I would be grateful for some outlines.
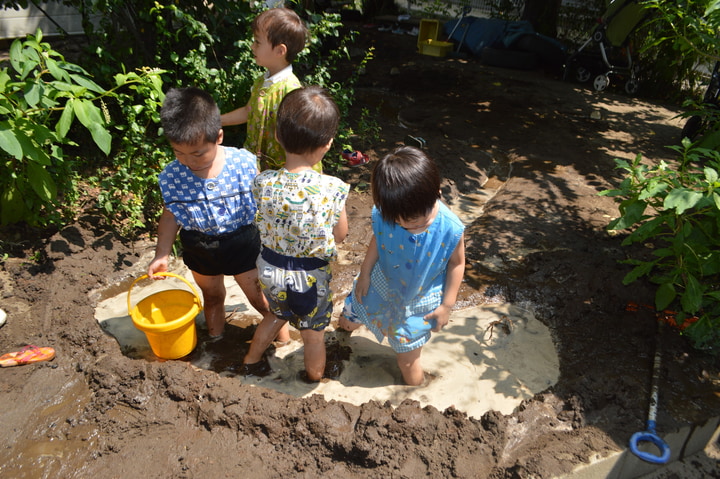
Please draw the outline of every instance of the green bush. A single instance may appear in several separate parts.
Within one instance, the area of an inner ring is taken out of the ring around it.
[[[670,309],[677,311],[674,320],[680,328],[692,341],[697,348],[718,350],[720,346],[720,173],[720,152],[696,148],[686,139],[682,146],[674,147],[681,158],[676,169],[663,161],[653,166],[645,165],[640,154],[631,162],[615,159],[617,168],[625,171],[626,175],[618,188],[602,191],[602,195],[615,197],[619,204],[620,216],[609,223],[608,230],[630,230],[622,245],[641,244],[650,252],[649,256],[636,257],[625,261],[635,267],[623,280],[624,284],[629,284],[644,276],[656,285],[655,308],[659,311]]]
[[[701,147],[705,141],[702,137],[694,144],[684,138],[681,145],[670,147],[679,154],[677,162],[652,165],[644,164],[639,154],[634,161],[616,160],[616,167],[624,171],[625,177],[618,187],[601,193],[615,198],[619,204],[620,216],[609,224],[609,230],[628,230],[622,245],[642,244],[649,255],[638,254],[625,262],[635,267],[623,280],[626,285],[644,277],[656,285],[655,306],[658,311],[671,310],[668,316],[697,348],[719,353],[720,342],[720,151]],[[646,52],[650,49],[669,52],[661,68],[670,70],[666,81],[673,85],[688,79],[688,69],[719,60],[720,41],[716,33],[720,27],[720,0],[645,0],[645,4],[654,14],[647,30],[653,33],[646,38]],[[705,138],[718,133],[717,105],[687,102],[694,105],[692,113],[714,120],[704,133]]]
[[[62,61],[62,67],[56,67],[58,54],[45,44],[37,49],[26,46],[20,48],[22,59],[15,53],[15,73],[26,77],[4,81],[6,112],[13,114],[0,127],[3,148],[9,156],[4,165],[6,174],[0,181],[0,218],[4,224],[23,221],[37,226],[60,225],[73,214],[74,201],[80,196],[80,182],[98,190],[95,200],[110,224],[124,234],[134,235],[153,228],[161,209],[162,201],[156,182],[158,172],[173,158],[160,130],[158,113],[162,102],[162,89],[195,85],[210,91],[223,112],[247,103],[251,84],[261,70],[255,64],[250,47],[252,40],[251,21],[260,11],[261,4],[226,0],[214,1],[210,9],[205,1],[106,0],[89,3],[78,0],[63,0],[83,12],[89,63],[81,67]],[[307,22],[311,35],[309,47],[299,56],[296,64],[299,77],[304,84],[317,84],[328,88],[341,106],[342,113],[347,116],[353,101],[356,74],[340,79],[335,78],[338,63],[348,57],[348,48],[356,33],[343,30],[339,15],[307,13],[297,2],[294,7]],[[53,91],[60,81],[46,79],[64,68],[72,69],[68,77],[85,89],[58,94]],[[67,126],[70,113],[60,114],[67,104],[87,131],[54,129],[55,122]],[[244,141],[244,127],[227,131],[226,144],[241,145]],[[337,145],[345,144],[353,133],[345,115]],[[34,148],[20,146],[10,138],[24,138],[31,128]],[[337,171],[340,151],[329,156],[328,171]],[[28,6],[24,0],[0,1],[0,7]],[[96,142],[101,151],[89,149],[87,142]],[[90,20],[92,15],[101,17],[97,27]],[[132,83],[121,91],[115,91],[123,82]],[[115,85],[108,92],[98,85]],[[362,61],[361,69],[371,57],[370,52]],[[24,118],[32,115],[31,126]],[[26,78],[32,71],[35,77]]]
[[[64,147],[78,146],[78,130],[72,129],[76,119],[89,133],[95,145],[105,155],[110,154],[112,137],[102,107],[102,102],[117,97],[119,88],[136,88],[141,85],[160,91],[158,72],[131,73],[117,78],[115,86],[109,91],[98,85],[82,67],[64,60],[63,56],[41,40],[43,34],[39,31],[25,40],[15,40],[10,47],[10,66],[0,69],[0,112],[3,116],[0,127],[0,224],[5,225],[22,221],[34,226],[57,225],[73,214],[73,200],[78,197],[75,184],[77,179],[73,161],[65,152]]]
[[[707,79],[704,68],[719,59],[717,30],[720,26],[718,0],[645,0],[642,2],[649,11],[648,21],[643,24],[633,36],[636,49],[640,52],[639,63],[642,67],[641,74],[644,92],[649,96],[679,102],[688,96],[698,96]]]

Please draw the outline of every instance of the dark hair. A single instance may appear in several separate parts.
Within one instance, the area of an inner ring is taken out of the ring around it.
[[[441,196],[440,191],[440,176],[439,171],[433,160],[427,157],[423,151],[415,147],[403,146],[396,149],[377,162],[373,168],[371,180],[372,194],[374,203],[379,209],[384,220],[390,222],[395,222],[401,219],[408,219],[429,213]]]
[[[305,47],[308,31],[306,25],[296,12],[290,8],[280,8],[273,8],[266,10],[257,16],[253,21],[251,25],[253,33],[257,34],[263,32],[265,33],[270,44],[274,47],[283,44],[287,46],[286,61],[291,64],[296,57]]]
[[[219,108],[210,94],[196,87],[170,89],[167,93],[160,112],[161,122],[166,138],[171,142],[181,144],[193,144],[203,141],[215,143],[222,127]]]
[[[306,154],[326,145],[333,139],[337,132],[339,120],[339,110],[335,102],[326,90],[316,85],[296,89],[286,94],[278,108],[276,126],[276,133],[278,141],[285,151],[292,154]]]

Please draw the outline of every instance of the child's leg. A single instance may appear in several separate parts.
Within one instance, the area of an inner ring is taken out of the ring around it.
[[[326,352],[324,338],[324,330],[316,331],[310,329],[306,329],[300,331],[304,346],[304,358],[305,368],[307,375],[309,381],[319,381],[323,378],[326,362]]]
[[[357,329],[362,325],[357,318],[353,309],[352,303],[353,303],[353,292],[351,295],[347,296],[344,302],[343,310],[339,317],[338,322],[338,327],[346,331],[352,332]]]
[[[402,374],[404,380],[407,385],[416,386],[421,385],[424,380],[424,373],[420,361],[422,347],[410,351],[397,354],[397,362]]]
[[[225,309],[224,304],[226,293],[223,275],[207,276],[193,271],[194,280],[202,291],[204,303],[203,308],[209,335],[214,338],[222,335],[225,325]]]
[[[274,315],[264,316],[264,318],[258,326],[255,332],[247,354],[243,360],[243,364],[254,364],[262,360],[263,354],[283,326],[287,327],[287,321],[281,320]]]
[[[363,324],[351,321],[343,314],[341,314],[338,320],[338,326],[342,329],[351,332],[357,329]]]
[[[262,292],[258,279],[257,268],[252,270],[233,276],[252,305],[263,317],[263,322],[267,318],[276,318],[269,309],[267,300]],[[283,325],[278,332],[275,339],[279,342],[284,343],[290,340],[289,326],[287,321],[282,321]]]

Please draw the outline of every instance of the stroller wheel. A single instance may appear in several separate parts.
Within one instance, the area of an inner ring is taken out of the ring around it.
[[[633,95],[637,92],[639,88],[639,84],[637,80],[633,79],[631,79],[626,82],[625,86],[625,90],[627,94]]]
[[[593,84],[595,90],[598,91],[602,91],[606,89],[609,85],[610,81],[608,76],[603,74],[600,74],[595,77]]]
[[[582,83],[587,81],[589,80],[591,76],[591,72],[585,68],[581,66],[578,66],[576,70],[576,77],[577,81]]]

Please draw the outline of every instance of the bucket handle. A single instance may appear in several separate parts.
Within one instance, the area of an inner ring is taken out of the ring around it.
[[[189,286],[196,298],[196,299],[201,311],[202,309],[202,302],[198,293],[195,287],[186,279],[182,276],[169,272],[159,272],[154,275],[159,276],[173,277],[178,279],[182,281]],[[142,276],[135,279],[129,288],[127,298],[128,314],[132,316],[131,299],[131,292],[136,283],[140,281],[149,277],[147,274]]]

